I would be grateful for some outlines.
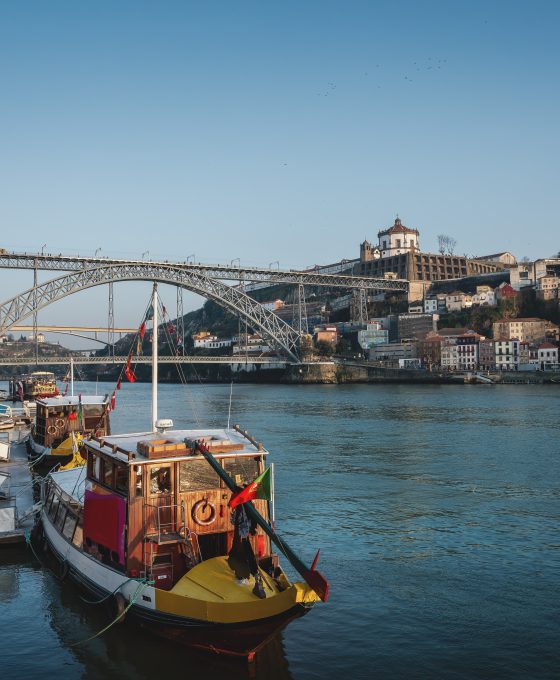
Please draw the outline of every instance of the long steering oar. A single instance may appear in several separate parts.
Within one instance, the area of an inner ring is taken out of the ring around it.
[[[248,515],[260,526],[273,542],[287,558],[296,570],[319,596],[323,602],[327,601],[329,589],[329,583],[315,568],[318,559],[319,551],[310,569],[301,560],[278,535],[272,527],[262,516],[250,501],[243,504]],[[201,442],[197,442],[197,448],[223,481],[232,492],[237,492],[237,485],[217,461],[206,446]]]

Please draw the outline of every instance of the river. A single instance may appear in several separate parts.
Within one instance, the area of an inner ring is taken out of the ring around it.
[[[308,563],[320,547],[319,569],[331,580],[330,600],[289,625],[257,659],[253,668],[180,648],[127,625],[118,625],[88,644],[71,646],[101,630],[108,622],[105,612],[81,602],[77,588],[40,566],[26,550],[0,551],[0,677],[7,680],[44,677],[69,678],[257,678],[261,679],[354,678],[538,679],[558,677],[560,665],[560,437],[560,391],[556,386],[318,385],[301,386],[235,385],[231,420],[262,439],[276,468],[276,511],[278,531]],[[176,427],[227,424],[229,385],[161,385],[159,416],[173,418]],[[149,384],[123,384],[112,420],[113,432],[143,430],[149,421]],[[92,394],[94,384],[79,384],[76,390]],[[99,383],[100,392],[113,387]]]

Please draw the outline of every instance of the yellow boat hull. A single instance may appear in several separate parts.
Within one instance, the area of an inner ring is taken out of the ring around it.
[[[281,588],[271,576],[261,570],[261,574],[266,597],[262,599],[253,593],[254,577],[246,584],[240,584],[229,566],[227,557],[216,557],[200,563],[183,576],[170,591],[156,589],[156,608],[159,612],[210,623],[225,624],[243,624],[280,616],[289,612],[299,605],[308,608],[320,599],[307,584],[298,582],[291,584],[285,579],[286,588]]]

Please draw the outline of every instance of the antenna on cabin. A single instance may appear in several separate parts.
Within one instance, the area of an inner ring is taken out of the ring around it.
[[[230,392],[229,401],[228,414],[227,429],[231,429],[230,428],[231,413],[232,401],[233,381],[233,379],[230,384]]]

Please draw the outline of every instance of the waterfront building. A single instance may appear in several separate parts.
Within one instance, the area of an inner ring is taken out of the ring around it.
[[[416,346],[412,343],[408,343],[395,342],[391,343],[373,345],[368,351],[368,358],[373,361],[381,361],[398,367],[399,360],[416,358]]]
[[[389,334],[388,330],[383,328],[382,324],[378,321],[373,321],[375,322],[368,323],[365,330],[358,331],[358,342],[361,348],[365,350],[369,349],[375,345],[386,344],[389,342]]]
[[[431,282],[499,272],[508,268],[504,262],[479,258],[469,258],[448,254],[433,254],[420,251],[420,234],[418,230],[409,228],[397,217],[393,225],[378,232],[378,245],[373,245],[366,239],[360,246],[360,256],[359,271],[361,275],[383,278],[388,275],[409,281],[409,301],[422,300]]]
[[[454,371],[458,369],[459,362],[458,349],[455,338],[447,338],[442,342],[441,349],[441,368],[450,371]]]
[[[501,319],[493,323],[493,335],[494,339],[517,339],[520,341],[526,341],[536,343],[544,341],[546,336],[546,321],[542,319],[533,317],[523,318]]]
[[[474,333],[469,333],[457,338],[456,342],[457,352],[457,364],[458,370],[471,371],[478,369],[479,359],[479,342],[484,337]]]
[[[423,339],[417,341],[417,356],[421,361],[423,366],[431,370],[433,368],[437,368],[441,366],[441,349],[444,338],[437,334],[429,334]]]
[[[399,341],[414,340],[425,337],[428,333],[437,331],[438,314],[432,314],[416,313],[414,314],[399,314],[397,318],[397,338]]]
[[[491,339],[481,339],[478,345],[479,355],[478,365],[480,370],[487,371],[494,371],[496,368],[495,354],[494,341]]]
[[[496,370],[517,370],[519,365],[520,347],[520,343],[519,339],[503,339],[494,341]]]
[[[548,342],[541,343],[538,348],[538,364],[541,369],[544,370],[557,367],[558,365],[559,356],[558,347]]]

